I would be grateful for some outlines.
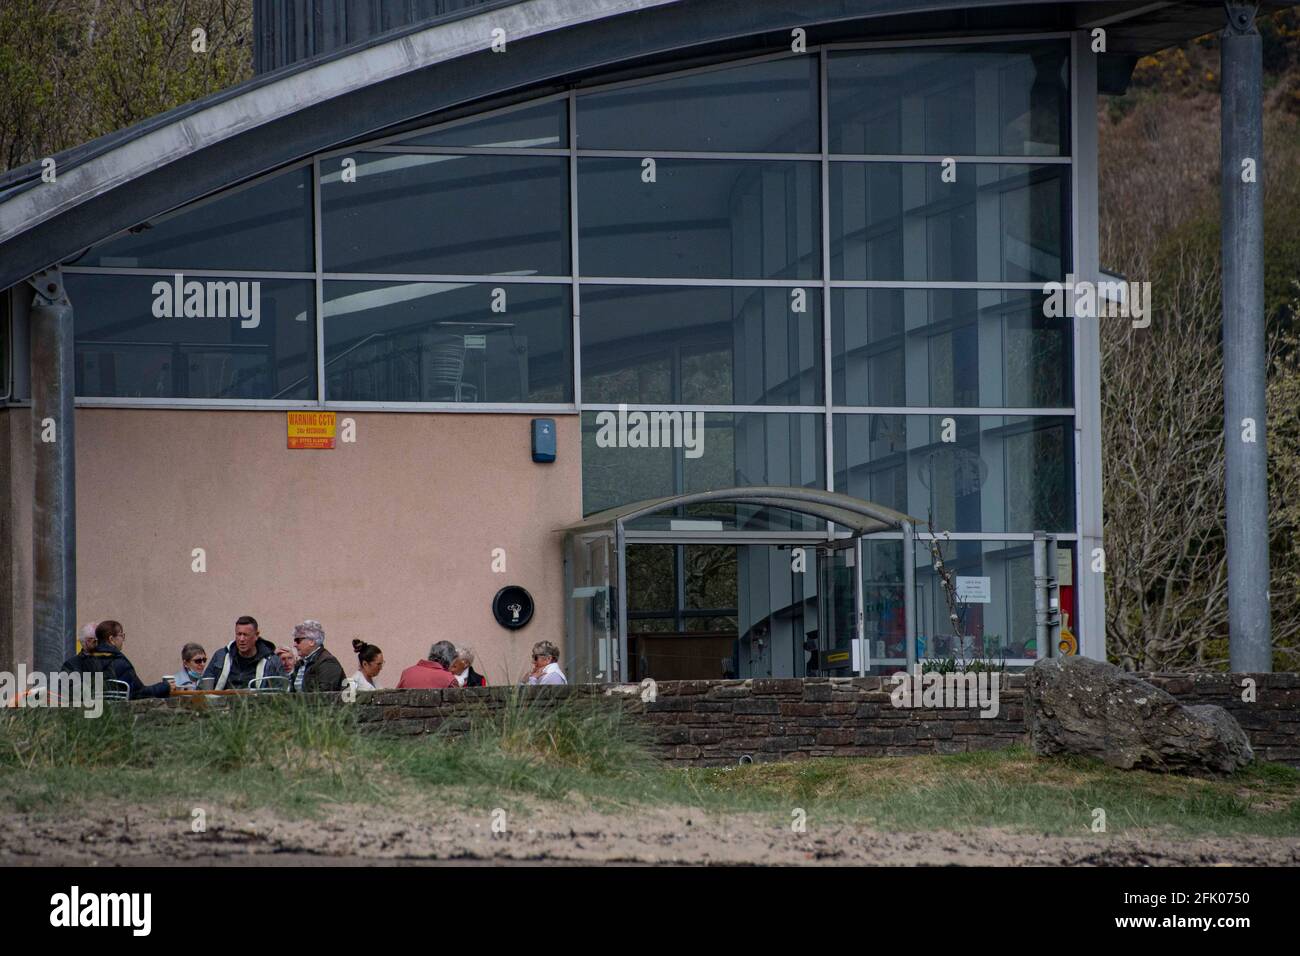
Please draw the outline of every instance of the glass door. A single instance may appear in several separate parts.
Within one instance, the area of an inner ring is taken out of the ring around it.
[[[808,675],[847,677],[857,675],[858,661],[854,649],[856,610],[856,569],[852,544],[846,547],[818,547],[816,551],[817,569],[817,603],[818,637],[815,670],[811,659],[808,663]]]
[[[572,639],[566,642],[564,670],[572,683],[620,681],[618,654],[618,599],[616,583],[617,567],[613,532],[588,535],[574,535],[569,540],[565,563],[568,600],[568,633]]]

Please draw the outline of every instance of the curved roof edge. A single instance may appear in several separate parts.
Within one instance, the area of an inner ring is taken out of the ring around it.
[[[580,6],[567,0],[520,0],[478,7],[367,41],[249,81],[59,155],[57,181],[41,184],[38,164],[30,164],[0,180],[0,291],[95,243],[198,198],[301,159],[440,112],[517,91],[534,90],[626,64],[690,52],[710,55],[739,48],[770,52],[785,46],[792,27],[808,28],[810,45],[838,30],[918,37],[966,32],[972,35],[1040,29],[1068,30],[1104,22],[1118,44],[1122,27],[1152,49],[1204,32],[1216,12],[1182,3],[1152,4],[1136,0],[871,0],[801,0],[797,7],[784,0],[584,0]],[[489,52],[492,28],[506,29],[508,53]],[[1260,11],[1281,6],[1266,0]]]
[[[559,0],[520,0],[487,8],[475,7],[440,23],[304,64],[299,68],[259,77],[131,128],[101,151],[66,169],[56,156],[56,181],[8,195],[0,205],[0,243],[96,196],[191,153],[301,111],[306,106],[337,98],[358,89],[489,48],[495,28],[504,30],[508,41],[518,41],[578,24],[673,3],[681,0],[584,0],[580,6]],[[14,171],[12,179],[26,181],[41,170],[38,162]]]
[[[880,505],[840,493],[805,487],[789,486],[748,486],[687,493],[628,503],[590,515],[574,524],[556,530],[568,534],[594,531],[677,507],[710,502],[748,504],[779,508],[824,519],[853,529],[861,534],[909,526],[915,528],[919,522],[916,518]]]

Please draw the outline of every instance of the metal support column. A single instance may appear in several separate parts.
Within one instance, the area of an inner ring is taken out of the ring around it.
[[[1040,660],[1053,656],[1049,623],[1048,562],[1047,536],[1045,532],[1036,529],[1033,540],[1033,562],[1036,658]]]
[[[916,632],[915,541],[915,530],[911,522],[907,521],[902,523],[903,569],[906,657],[907,670],[909,674],[914,672],[917,659]]]
[[[1266,357],[1263,288],[1263,209],[1262,42],[1254,24],[1256,7],[1226,4],[1227,26],[1222,35],[1221,132],[1223,320],[1229,636],[1230,668],[1235,672],[1270,672],[1272,667],[1269,595],[1269,545],[1265,387]]]
[[[863,574],[864,543],[860,534],[854,537],[854,572],[853,576],[854,588],[854,640],[856,644],[858,664],[857,676],[865,677],[871,665],[868,643],[865,633],[865,620]]]
[[[74,356],[73,309],[64,289],[61,272],[55,267],[28,280],[36,292],[30,312],[31,433],[34,486],[32,525],[33,543],[33,669],[42,672],[56,671],[74,651],[76,626],[75,535]]]
[[[627,681],[629,673],[628,658],[626,564],[626,535],[623,523],[620,519],[615,526],[616,579],[617,639],[614,649],[617,654],[617,660],[611,668],[615,680],[621,683]]]

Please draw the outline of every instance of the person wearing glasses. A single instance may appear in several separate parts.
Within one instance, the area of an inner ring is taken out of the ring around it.
[[[208,658],[203,647],[196,643],[188,643],[183,646],[181,653],[182,659],[182,669],[174,675],[174,688],[182,690],[193,690],[198,688],[198,682],[206,667]]]
[[[117,680],[127,684],[129,699],[169,697],[172,687],[166,679],[150,685],[143,684],[129,660],[122,652],[125,640],[125,630],[119,622],[112,620],[99,622],[96,629],[96,642],[92,651],[80,655],[75,659],[76,671],[83,674],[102,673],[105,680]]]
[[[298,655],[298,661],[291,675],[291,687],[294,692],[332,692],[340,690],[345,678],[343,667],[334,655],[325,648],[325,633],[319,621],[307,620],[295,626],[293,633],[293,643]]]
[[[533,646],[532,653],[533,669],[521,683],[532,685],[560,685],[567,684],[567,680],[558,663],[559,648],[550,641],[540,641]]]

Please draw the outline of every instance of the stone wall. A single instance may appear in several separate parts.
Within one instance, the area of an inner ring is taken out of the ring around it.
[[[981,719],[978,708],[897,708],[891,705],[889,678],[699,681],[659,682],[654,702],[642,702],[638,686],[601,685],[529,689],[527,693],[537,706],[547,707],[577,696],[624,708],[628,715],[649,726],[657,753],[674,765],[728,765],[747,757],[758,762],[829,756],[906,756],[920,754],[953,754],[1003,748],[1027,740],[1023,719],[1024,677],[1003,675],[997,715]],[[1259,759],[1300,765],[1300,674],[1252,675],[1256,683],[1256,702],[1242,702],[1241,675],[1205,675],[1143,675],[1184,703],[1216,703],[1233,713],[1249,736]],[[504,706],[511,691],[507,688],[438,691],[380,691],[356,697],[364,724],[384,733],[462,732],[480,715]]]
[[[1284,763],[1300,767],[1300,674],[1292,672],[1267,674],[1145,674],[1140,676],[1169,693],[1183,704],[1214,704],[1224,707],[1239,723],[1249,738],[1257,759]],[[1245,679],[1254,680],[1254,702],[1242,701]]]
[[[745,757],[761,762],[828,756],[865,757],[955,754],[997,749],[1028,741],[1023,718],[1024,676],[1002,674],[997,715],[982,719],[978,708],[893,707],[889,678],[775,679],[658,682],[654,701],[643,701],[637,685],[581,685],[525,688],[520,693],[530,706],[547,709],[575,699],[587,706],[616,707],[648,730],[654,752],[677,767],[733,765]],[[1242,702],[1242,675],[1141,675],[1185,703],[1218,703],[1234,715],[1248,735],[1258,759],[1300,766],[1300,674],[1254,675],[1256,701]],[[464,733],[476,720],[509,706],[514,690],[507,687],[444,690],[383,690],[355,695],[358,718],[364,730],[388,734]],[[133,701],[143,717],[166,719],[174,710],[205,705],[208,699],[176,698],[165,701]],[[236,698],[212,698],[219,708]],[[341,695],[323,695],[342,705]]]

